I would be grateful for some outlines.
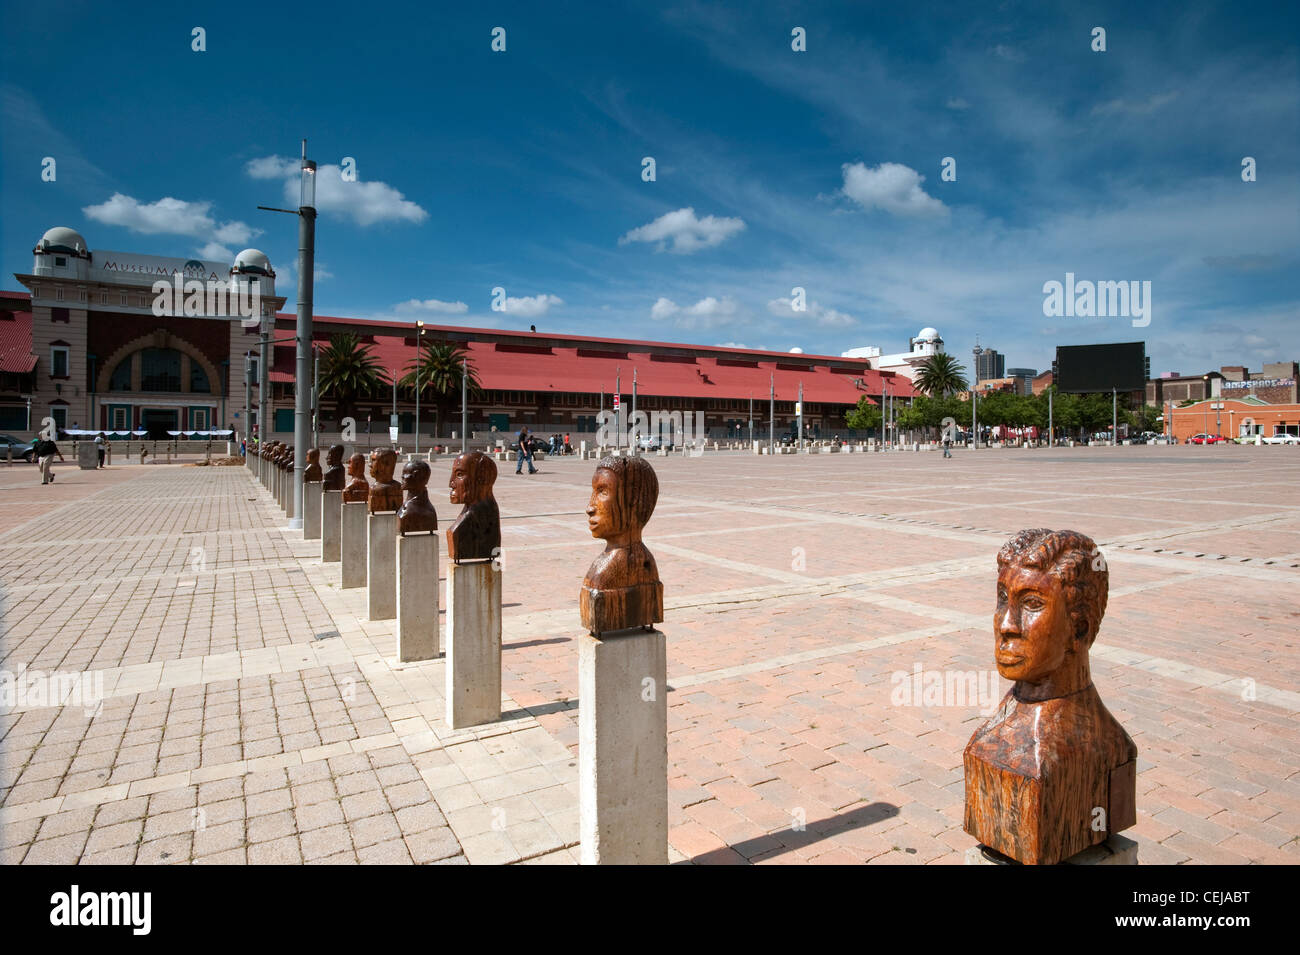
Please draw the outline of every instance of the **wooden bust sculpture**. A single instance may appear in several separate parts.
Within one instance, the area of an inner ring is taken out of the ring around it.
[[[304,471],[304,475],[303,479],[305,483],[313,483],[322,481],[322,470],[319,463],[320,451],[316,448],[309,448],[306,454],[307,463]]]
[[[326,461],[327,467],[323,475],[323,491],[337,490],[341,491],[344,487],[345,473],[342,463],[344,451],[343,445],[331,445],[328,451]]]
[[[1089,653],[1104,614],[1108,596],[1108,570],[1092,539],[1076,532],[1029,529],[1018,532],[998,553],[997,605],[994,620],[996,665],[1002,677],[1016,681],[993,716],[974,733],[964,752],[965,788],[965,831],[988,847],[1024,864],[1055,864],[1136,824],[1136,745],[1102,703],[1090,676]]]
[[[372,451],[370,459],[370,470],[373,480],[368,499],[369,513],[395,512],[402,506],[402,486],[393,477],[397,462],[397,454],[395,450],[386,448]]]
[[[483,452],[472,451],[459,455],[453,462],[449,485],[450,503],[463,505],[462,510],[451,527],[446,532],[448,555],[455,563],[491,559],[499,553],[501,539],[499,509],[493,494],[494,484],[498,474],[495,462]]]
[[[663,592],[654,558],[642,542],[642,531],[653,512],[659,494],[657,476],[648,462],[638,457],[605,457],[599,463],[592,480],[592,494],[586,511],[592,536],[606,540],[606,549],[591,565],[584,579],[580,599],[582,625],[592,634],[638,627],[648,627],[663,620]]]
[[[428,495],[427,485],[432,471],[425,461],[415,461],[406,463],[403,469],[400,488],[405,494],[405,500],[397,511],[398,531],[399,535],[434,532],[437,528],[437,515]]]
[[[343,490],[342,499],[343,503],[364,503],[368,501],[370,486],[365,476],[365,456],[360,453],[354,453],[349,459],[347,469],[348,475],[351,479]]]

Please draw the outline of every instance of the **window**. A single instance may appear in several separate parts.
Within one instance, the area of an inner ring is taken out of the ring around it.
[[[66,257],[62,256],[56,256],[55,261],[56,267],[66,267],[67,262]]]
[[[203,408],[199,409],[191,409],[191,430],[209,430],[209,409]]]
[[[108,292],[101,292],[100,304],[108,304]]]
[[[122,432],[128,430],[127,409],[122,407],[113,407],[112,412],[110,425],[113,431]]]
[[[181,352],[172,349],[146,348],[141,351],[141,390],[146,391],[166,391],[177,392],[181,390],[180,368],[181,364]]]
[[[60,378],[65,378],[69,377],[69,359],[70,349],[65,346],[51,346],[51,377]]]
[[[64,290],[61,286],[56,289],[56,300],[62,301],[64,298]]]
[[[117,365],[110,378],[109,391],[130,391],[132,379],[132,357],[128,356]]]
[[[191,358],[190,363],[190,391],[197,393],[210,393],[211,389],[208,375],[199,362]]]
[[[128,298],[127,293],[120,293],[120,306],[128,306]]]
[[[54,420],[56,428],[60,432],[66,430],[67,422],[67,410],[66,406],[51,406],[50,411],[50,415]]]

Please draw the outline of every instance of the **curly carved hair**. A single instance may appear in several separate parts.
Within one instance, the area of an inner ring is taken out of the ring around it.
[[[608,470],[616,477],[617,498],[615,503],[619,513],[628,516],[639,526],[643,526],[649,521],[657,502],[659,487],[656,473],[649,463],[640,457],[620,457],[606,456],[597,463],[597,470]]]
[[[997,555],[999,570],[1012,564],[1049,572],[1060,581],[1067,600],[1067,610],[1077,635],[1081,622],[1087,626],[1085,636],[1089,646],[1095,639],[1107,606],[1109,581],[1107,566],[1094,541],[1081,533],[1069,530],[1056,531],[1044,528],[1022,529],[1001,547]]]

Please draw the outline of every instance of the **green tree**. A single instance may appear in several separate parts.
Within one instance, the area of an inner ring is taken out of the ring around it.
[[[918,371],[913,382],[917,390],[931,397],[945,397],[954,392],[966,390],[969,382],[964,374],[964,366],[959,364],[953,356],[945,353],[939,353],[929,357],[918,366]]]
[[[418,360],[414,359],[407,365],[407,372],[398,383],[414,392],[418,386],[422,399],[427,395],[433,400],[438,422],[443,421],[451,408],[459,406],[463,366],[468,393],[476,395],[479,391],[479,384],[473,362],[468,357],[468,350],[459,343],[425,340],[421,347]]]
[[[870,398],[864,395],[860,398],[856,407],[845,415],[846,424],[849,428],[859,432],[874,431],[880,427],[882,422],[882,413],[878,405],[874,404]]]
[[[371,347],[361,341],[359,336],[353,333],[344,332],[331,335],[329,344],[320,354],[320,395],[335,398],[337,417],[355,416],[355,406],[358,398],[371,396],[390,383],[389,375],[379,364],[371,352]]]

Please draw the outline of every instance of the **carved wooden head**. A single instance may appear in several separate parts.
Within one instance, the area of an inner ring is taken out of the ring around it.
[[[349,459],[347,467],[347,472],[349,476],[355,479],[364,479],[365,473],[366,459],[364,455],[358,452],[353,454]]]
[[[1100,627],[1108,599],[1108,569],[1092,538],[1071,530],[1055,531],[1039,528],[1019,531],[998,553],[997,608],[995,614],[996,658],[998,670],[1004,678],[1030,684],[1042,684],[1064,670],[1077,670],[1086,678],[1088,653]]]
[[[460,455],[454,460],[449,481],[450,501],[457,504],[470,505],[492,496],[494,484],[497,477],[497,466],[489,456],[479,451],[471,451]]]
[[[392,481],[397,461],[397,453],[393,449],[385,448],[372,451],[370,461],[371,475],[375,483],[387,483]]]
[[[587,509],[588,523],[593,537],[609,540],[627,537],[631,540],[638,540],[655,507],[659,490],[657,476],[649,463],[638,457],[605,457],[599,463],[592,480],[592,494]]]
[[[329,466],[334,467],[340,466],[343,460],[344,450],[343,445],[335,444],[328,449],[326,461]]]
[[[431,472],[428,462],[417,460],[404,465],[402,473],[401,489],[409,495],[413,495],[426,491]]]

